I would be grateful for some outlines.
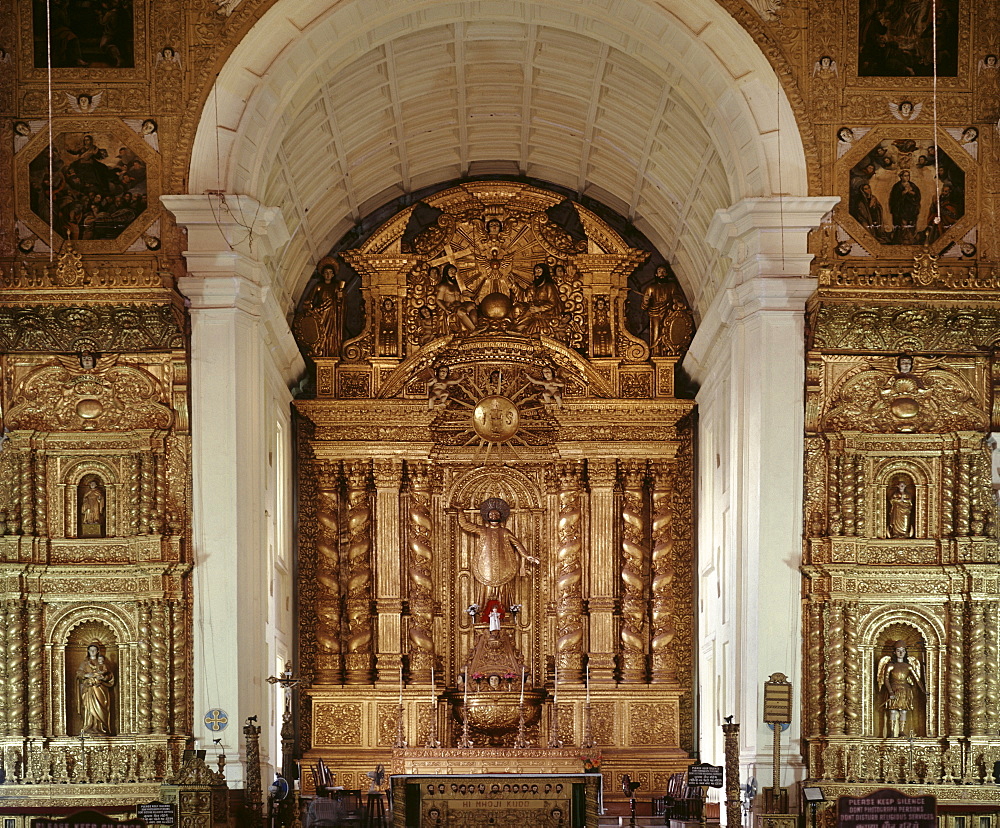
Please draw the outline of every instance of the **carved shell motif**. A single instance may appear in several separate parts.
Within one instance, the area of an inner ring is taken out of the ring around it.
[[[40,367],[28,375],[16,388],[6,424],[12,430],[69,431],[93,430],[106,431],[124,431],[136,429],[168,429],[173,421],[173,412],[159,401],[163,397],[159,382],[147,372],[134,366],[112,364],[87,370],[72,366],[69,360],[61,360]]]
[[[825,431],[863,431],[877,433],[938,433],[959,430],[984,430],[989,426],[986,414],[977,404],[977,395],[966,380],[954,373],[940,368],[902,373],[869,368],[846,377],[835,395],[822,424]]]

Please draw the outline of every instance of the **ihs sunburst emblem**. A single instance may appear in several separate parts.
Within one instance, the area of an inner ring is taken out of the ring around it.
[[[505,450],[516,458],[518,449],[551,444],[557,424],[549,409],[560,404],[562,383],[550,365],[531,367],[479,364],[439,366],[429,388],[429,406],[439,412],[432,427],[440,441],[448,445],[473,447],[484,454],[484,460],[494,456],[499,459]]]

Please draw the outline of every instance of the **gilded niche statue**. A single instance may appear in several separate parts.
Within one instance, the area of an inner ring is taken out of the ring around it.
[[[885,731],[886,736],[904,737],[908,735],[906,727],[908,715],[917,709],[918,699],[914,687],[924,694],[921,666],[917,659],[908,656],[906,642],[898,639],[894,645],[894,653],[883,657],[879,662],[877,676],[878,687],[884,691],[886,697],[883,706],[888,714]]]
[[[526,549],[513,533],[504,526],[510,512],[510,506],[501,498],[489,498],[480,505],[479,511],[484,521],[484,525],[475,524],[459,513],[458,520],[462,529],[478,538],[478,548],[472,557],[472,574],[483,587],[483,594],[479,603],[485,610],[492,601],[498,601],[503,609],[509,609],[513,602],[512,580],[518,575],[526,575],[525,562],[539,564],[539,559],[528,554]]]
[[[111,689],[115,683],[113,670],[102,653],[99,643],[91,643],[87,649],[87,655],[77,670],[76,677],[79,690],[80,710],[82,722],[80,735],[110,735],[111,697]]]
[[[890,488],[887,527],[890,538],[908,538],[913,536],[914,522],[914,502],[910,492],[910,488],[906,480],[896,480],[894,487]]]
[[[83,485],[80,506],[80,537],[104,537],[102,521],[105,507],[105,498],[97,479],[91,478]]]

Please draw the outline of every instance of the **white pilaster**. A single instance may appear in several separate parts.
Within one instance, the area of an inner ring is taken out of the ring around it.
[[[773,672],[785,673],[795,688],[793,723],[782,737],[784,786],[802,777],[798,719],[801,675],[800,563],[804,394],[804,304],[816,287],[809,273],[808,235],[838,198],[748,199],[716,214],[707,239],[731,264],[726,283],[704,315],[683,366],[699,384],[699,618],[700,730],[703,761],[723,764],[722,717],[731,714],[741,723],[741,775],[755,774],[762,787],[772,783],[772,733],[761,722],[762,685]]]
[[[289,386],[299,379],[305,367],[289,329],[270,261],[289,239],[279,209],[264,207],[247,196],[231,196],[173,195],[161,199],[188,234],[187,273],[177,284],[189,302],[191,322],[191,402],[193,499],[194,675],[194,734],[202,747],[212,750],[212,739],[221,735],[228,754],[243,757],[241,727],[247,716],[256,715],[262,728],[261,751],[265,763],[272,759],[280,718],[265,677],[273,675],[277,661],[290,654],[292,619],[284,599],[291,591],[288,473],[290,462]],[[218,707],[230,714],[228,730],[212,735],[201,721],[207,710]],[[242,784],[242,765],[226,765],[230,784]]]

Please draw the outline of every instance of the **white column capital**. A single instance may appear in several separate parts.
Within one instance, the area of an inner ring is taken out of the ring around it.
[[[173,215],[178,225],[188,231],[188,249],[184,254],[190,263],[194,259],[210,261],[213,255],[227,256],[237,254],[248,257],[252,261],[262,262],[278,253],[288,241],[290,237],[280,208],[265,206],[249,195],[180,194],[161,196],[161,202]]]
[[[296,383],[306,368],[288,324],[287,315],[290,300],[270,262],[290,239],[280,208],[263,206],[252,197],[244,195],[161,195],[162,202],[188,234],[188,244],[184,254],[188,275],[178,278],[178,289],[189,301],[192,312],[233,309],[261,319],[263,323],[262,338],[278,371],[288,386]]]
[[[732,258],[735,248],[755,236],[768,241],[767,248],[777,244],[777,250],[781,251],[781,242],[784,235],[788,252],[797,255],[804,253],[807,234],[818,225],[840,200],[839,196],[805,197],[786,197],[777,197],[744,199],[727,208],[716,211],[710,224],[706,241],[723,255]]]

